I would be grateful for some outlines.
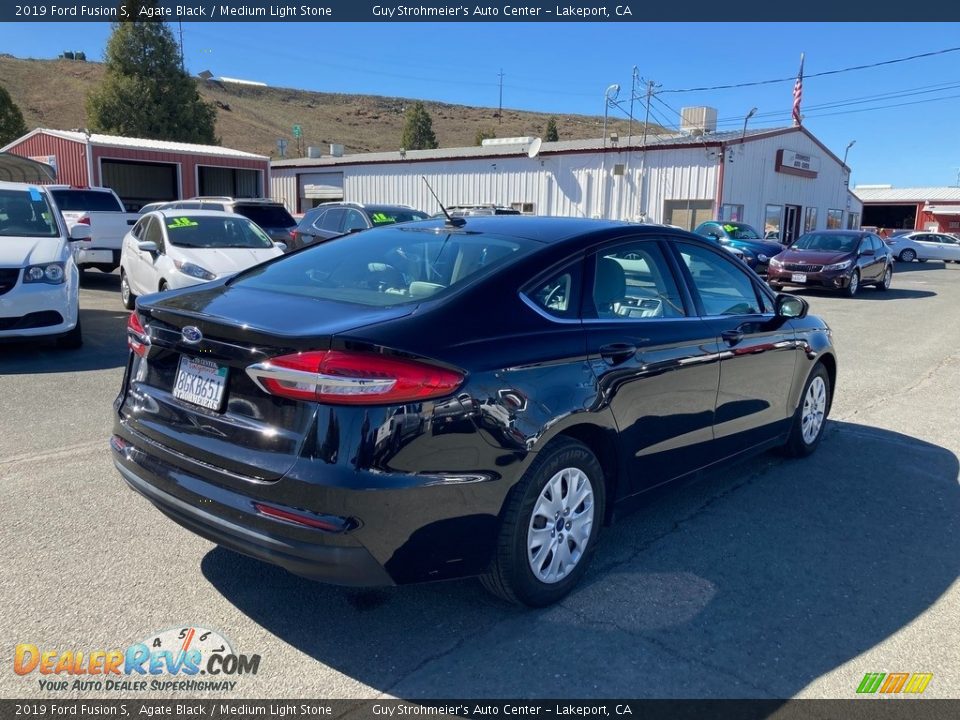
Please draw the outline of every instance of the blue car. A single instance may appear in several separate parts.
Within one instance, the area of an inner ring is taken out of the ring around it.
[[[731,222],[710,221],[701,224],[693,231],[697,234],[716,241],[727,247],[732,247],[742,251],[746,263],[759,274],[766,274],[770,258],[784,251],[785,247],[777,241],[763,239],[753,227],[745,223]]]

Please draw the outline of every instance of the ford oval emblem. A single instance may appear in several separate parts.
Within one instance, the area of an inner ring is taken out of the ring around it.
[[[202,341],[203,335],[199,328],[192,326],[186,326],[181,329],[181,334],[183,342],[193,345]]]

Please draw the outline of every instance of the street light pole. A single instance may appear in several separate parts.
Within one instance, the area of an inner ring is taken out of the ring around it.
[[[849,187],[850,174],[846,164],[847,159],[849,151],[855,144],[856,140],[851,140],[846,147],[843,158],[843,165],[846,172],[846,179],[845,186]]]
[[[756,113],[758,109],[757,107],[753,107],[748,113],[745,117],[743,127],[741,138],[741,145],[744,140],[748,122]]]

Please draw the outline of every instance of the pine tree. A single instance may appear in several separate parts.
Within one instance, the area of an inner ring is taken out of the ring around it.
[[[430,149],[437,148],[438,144],[432,126],[432,120],[423,103],[418,101],[408,108],[405,115],[405,122],[400,146],[407,150]]]
[[[559,134],[555,117],[550,117],[545,129],[544,140],[549,142],[559,141]]]
[[[27,130],[22,113],[5,88],[0,84],[0,147],[4,146],[9,143],[27,133]]]
[[[114,25],[106,50],[106,75],[100,87],[91,93],[87,103],[88,125],[93,130],[126,136],[197,143],[219,143],[215,131],[216,108],[201,99],[195,81],[182,69],[179,49],[171,31],[165,22],[125,21]]]

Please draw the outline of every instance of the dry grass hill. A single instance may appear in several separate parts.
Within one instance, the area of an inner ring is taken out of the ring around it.
[[[218,106],[217,132],[224,146],[267,155],[276,155],[276,139],[288,138],[287,157],[297,157],[296,143],[292,137],[292,126],[299,123],[303,130],[303,147],[320,146],[326,155],[329,143],[342,143],[350,153],[399,149],[405,108],[412,100],[379,96],[336,94],[272,87],[259,87],[198,80],[202,97]],[[0,55],[0,80],[23,113],[28,128],[41,127],[68,129],[84,127],[86,94],[103,78],[104,65],[94,62],[22,59]],[[504,109],[501,125],[497,123],[496,109],[424,101],[433,121],[434,129],[441,147],[474,146],[477,130],[493,129],[498,137],[542,136],[550,114]],[[602,117],[555,113],[561,139],[601,137]],[[610,126],[626,136],[627,121],[610,119]],[[639,133],[640,123],[634,123],[634,133]]]

